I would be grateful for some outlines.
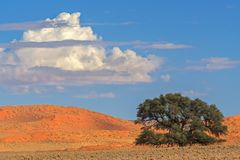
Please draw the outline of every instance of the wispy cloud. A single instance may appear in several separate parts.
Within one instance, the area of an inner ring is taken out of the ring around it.
[[[114,22],[116,23],[110,22],[87,22],[81,24],[83,25],[98,26],[127,26],[137,24],[136,22],[132,21],[127,21],[123,22]]]
[[[46,92],[47,90],[43,87],[36,86],[24,85],[21,85],[17,86],[12,86],[11,89],[12,93],[17,95],[26,94],[42,94]]]
[[[207,93],[200,92],[193,90],[190,90],[181,92],[184,96],[186,96],[194,98],[203,97],[207,95]]]
[[[65,88],[64,86],[58,85],[54,88],[59,92],[64,92]]]
[[[10,23],[0,24],[0,31],[16,30],[21,30],[34,29],[42,27],[43,25],[41,21],[37,21],[33,22],[24,22],[14,23]]]
[[[0,44],[0,48],[16,49],[21,48],[50,48],[67,47],[71,46],[88,45],[105,47],[122,46],[128,46],[133,48],[142,49],[178,49],[191,48],[191,46],[190,45],[178,44],[169,43],[155,42],[134,41],[120,41],[116,42],[114,41],[94,40],[89,40],[91,41],[85,40],[62,40],[61,41],[57,41],[37,42],[30,42],[18,41],[14,41],[10,43]]]
[[[33,94],[44,95],[46,93],[52,92],[56,92],[63,93],[65,90],[65,86],[61,85],[52,85],[54,86],[48,85],[38,85],[27,83],[25,84],[13,85],[9,87],[10,90],[12,94],[17,95]]]
[[[19,30],[25,30],[38,29],[42,28],[59,27],[65,25],[66,25],[64,21],[60,23],[56,24],[50,23],[52,22],[44,21],[30,21],[28,22],[9,23],[0,24],[0,31],[4,31]]]
[[[228,9],[234,9],[236,7],[233,5],[226,5],[225,8]]]
[[[193,71],[216,71],[228,69],[237,67],[240,63],[240,61],[239,60],[235,60],[225,57],[211,57],[213,58],[202,59],[198,62],[190,62],[188,63],[193,63],[185,68],[188,70]]]
[[[171,80],[171,76],[168,74],[163,74],[165,75],[161,75],[160,79],[161,77],[161,81],[162,80],[165,82],[169,82]]]
[[[135,48],[144,49],[181,49],[188,48],[192,48],[192,46],[191,45],[181,44],[168,43],[164,43],[158,42],[159,43],[153,42],[155,43],[143,43],[135,44]]]
[[[31,21],[27,22],[23,22],[9,23],[4,23],[0,24],[0,31],[4,31],[19,30],[27,30],[32,29],[47,28],[56,27],[57,24],[60,28],[60,26],[65,25],[64,22],[56,24],[50,23],[52,22],[42,21]],[[131,21],[128,21],[124,22],[120,22],[116,23],[108,22],[87,22],[81,24],[84,26],[90,26],[88,25],[95,26],[127,26],[136,24],[136,22]]]
[[[102,93],[92,92],[88,92],[90,93],[82,94],[75,96],[75,98],[88,99],[98,99],[101,98],[99,99],[104,98],[111,98],[111,99],[116,97],[114,93],[110,92]]]

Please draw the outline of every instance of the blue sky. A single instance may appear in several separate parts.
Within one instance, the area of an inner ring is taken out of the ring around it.
[[[1,98],[0,105],[37,104],[54,104],[72,106],[78,106],[128,119],[134,119],[136,114],[136,108],[145,98],[152,98],[170,92],[178,92],[194,98],[198,97],[210,103],[216,104],[226,116],[239,114],[240,66],[240,47],[239,43],[240,27],[240,2],[236,0],[188,1],[181,1],[173,0],[169,1],[141,0],[102,1],[92,0],[67,0],[51,1],[9,0],[0,3],[0,94]],[[78,12],[81,13],[79,24]]]

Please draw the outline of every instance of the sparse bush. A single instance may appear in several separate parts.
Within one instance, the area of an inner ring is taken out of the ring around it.
[[[136,140],[136,144],[140,145],[142,144],[153,145],[157,145],[159,146],[163,144],[167,144],[166,143],[165,141],[167,140],[164,135],[160,134],[158,134],[154,133],[154,131],[146,129],[144,129],[137,138]]]
[[[144,129],[137,138],[136,140],[136,144],[144,144],[157,145],[157,144],[159,141],[158,134],[156,134],[152,131],[150,130]]]

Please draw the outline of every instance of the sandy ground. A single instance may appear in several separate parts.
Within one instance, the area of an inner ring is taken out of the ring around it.
[[[226,146],[215,145],[211,146],[198,146],[186,147],[178,148],[180,147],[162,148],[140,147],[124,148],[110,150],[88,151],[60,151],[28,152],[12,152],[0,153],[0,160],[240,160],[240,145],[232,145]]]

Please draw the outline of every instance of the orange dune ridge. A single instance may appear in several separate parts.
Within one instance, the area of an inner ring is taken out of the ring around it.
[[[100,142],[104,144],[116,143],[131,144],[134,135],[135,137],[139,130],[139,126],[137,126],[130,121],[124,120],[103,114],[91,111],[77,107],[61,107],[53,105],[32,105],[30,106],[8,106],[0,107],[0,142],[70,142],[76,142],[98,144],[96,143]]]
[[[139,133],[141,127],[130,121],[124,120],[107,115],[91,111],[77,107],[63,107],[52,105],[33,105],[29,106],[6,106],[0,107],[0,152],[2,143],[2,151],[6,145],[16,143],[21,144],[33,143],[37,144],[46,143],[52,143],[56,144],[65,143],[69,144],[72,143],[76,143],[79,148],[85,147],[94,148],[97,146],[101,146],[104,148],[133,146],[136,137]],[[229,131],[228,135],[224,137],[227,141],[226,143],[229,144],[240,143],[240,116],[235,116],[233,117],[229,117],[225,119],[224,123],[228,125]]]
[[[224,122],[228,127],[228,132],[227,136],[226,136],[222,138],[226,139],[226,143],[233,144],[240,144],[240,115],[236,115],[238,116],[234,116],[225,118]]]

